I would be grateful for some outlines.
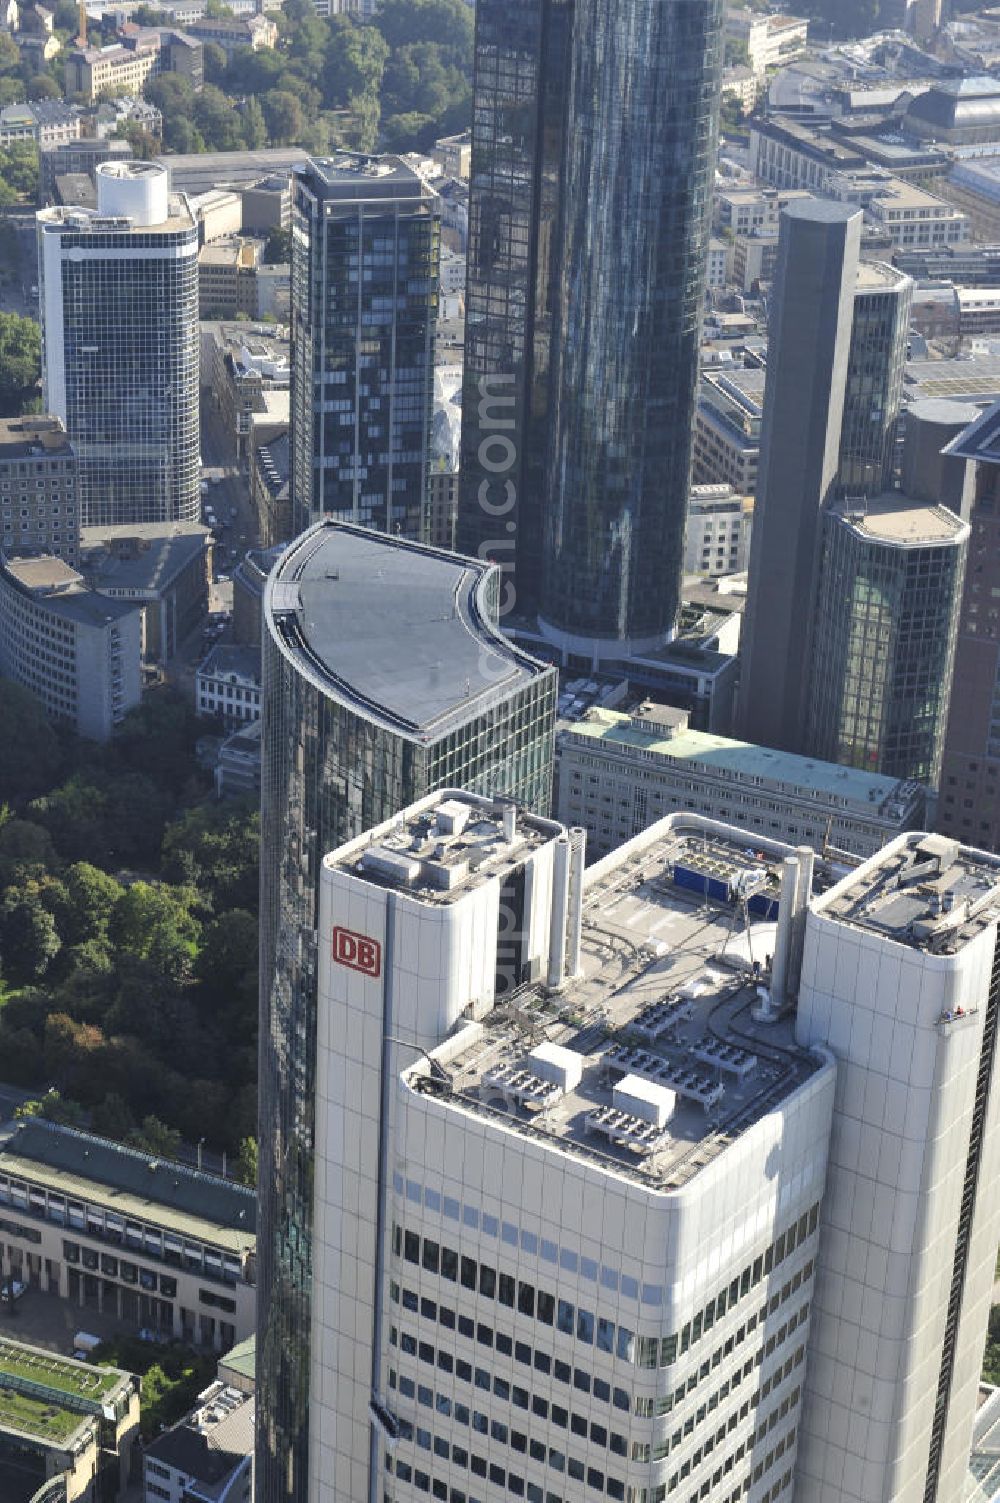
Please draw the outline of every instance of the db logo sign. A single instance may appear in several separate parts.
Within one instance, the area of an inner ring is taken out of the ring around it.
[[[333,958],[336,962],[374,978],[380,976],[381,966],[381,947],[379,943],[365,936],[337,925],[332,932],[332,950]]]

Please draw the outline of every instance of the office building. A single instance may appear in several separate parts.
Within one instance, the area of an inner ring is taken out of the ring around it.
[[[0,1138],[0,1267],[4,1276],[72,1302],[79,1310],[78,1324],[85,1328],[88,1311],[110,1316],[138,1332],[141,1328],[224,1352],[254,1330],[254,1255],[256,1231],[256,1198],[252,1190],[178,1164],[153,1161],[148,1153],[39,1119],[27,1119]]]
[[[799,1046],[829,1047],[837,1058],[838,1085],[820,1233],[798,1451],[796,1497],[815,1503],[845,1503],[858,1497],[944,1503],[963,1499],[1000,1232],[1000,1208],[993,1190],[1000,1167],[1000,1097],[994,1077],[1000,992],[1000,870],[996,860],[941,837],[902,836],[812,902],[805,933],[795,1030]]]
[[[674,626],[679,600],[701,313],[708,248],[722,49],[722,5],[713,0],[667,6],[636,0],[609,14],[595,7],[484,0],[477,12],[458,549],[496,560],[505,570],[507,607],[536,616],[549,644],[563,655],[597,660],[663,645]]]
[[[689,714],[664,705],[644,704],[626,712],[596,706],[575,720],[558,723],[556,816],[563,824],[585,828],[589,855],[604,856],[668,813],[693,812],[768,838],[868,856],[901,832],[922,827],[926,813],[926,790],[919,784],[689,729]]]
[[[747,567],[753,514],[753,501],[751,497],[735,494],[728,484],[692,485],[690,492],[687,518],[684,566],[685,574],[698,574],[710,577],[744,571]]]
[[[937,823],[942,833],[989,850],[1000,851],[1000,407],[994,406],[983,413],[950,445],[950,458],[967,462],[973,476],[973,503],[970,515],[969,560],[962,599],[949,715],[945,739]]]
[[[141,1476],[141,1444],[139,1432],[140,1378],[112,1367],[99,1368],[5,1336],[0,1343],[0,1485],[5,1503],[111,1503],[126,1496],[130,1485]]]
[[[258,1397],[260,1430],[256,1484],[259,1503],[304,1503],[307,1497],[309,1332],[313,1286],[314,1184],[319,872],[326,852],[396,814],[415,799],[441,786],[465,786],[487,795],[503,794],[547,813],[550,795],[557,674],[510,643],[497,628],[500,581],[494,566],[340,524],[317,525],[287,548],[268,578],[264,601],[264,670],[262,776],[260,1179],[262,1238],[259,1247]]]
[[[201,325],[200,361],[202,386],[208,388],[209,398],[225,440],[238,462],[247,462],[256,448],[267,442],[288,425],[290,412],[291,346],[288,330],[279,326],[233,322],[206,322]]]
[[[844,497],[878,494],[888,489],[892,482],[897,421],[901,404],[913,283],[909,277],[882,263],[864,261],[858,267],[842,415],[839,466],[833,495]]]
[[[83,577],[62,560],[46,554],[25,559],[0,557],[0,675],[22,685],[38,697],[50,718],[67,723],[78,735],[101,742],[110,740],[115,728],[140,701],[142,613],[139,603],[112,599],[88,588]]]
[[[937,785],[947,719],[970,527],[944,507],[915,501],[898,491],[862,502],[836,504],[824,511],[803,749],[811,755],[893,777]]]
[[[754,496],[757,487],[765,378],[765,371],[759,367],[719,370],[705,369],[700,378],[693,439],[692,478],[696,485],[726,484],[740,495]]]
[[[332,158],[312,161],[293,170],[292,334],[293,338],[291,485],[294,528],[300,531],[325,515],[417,540],[424,538],[427,520],[441,205],[419,174],[398,158],[342,153]]]
[[[132,146],[126,141],[118,138],[80,137],[80,138],[42,149],[39,154],[39,191],[42,204],[49,201],[54,195],[57,178],[72,174],[85,174],[92,179],[99,164],[110,159],[127,160],[132,157]]]
[[[747,8],[727,7],[725,22],[726,37],[745,46],[750,64],[755,74],[762,78],[772,69],[782,66],[804,50],[808,37],[809,22],[793,15],[763,14]]]
[[[152,1440],[143,1451],[144,1503],[253,1503],[254,1398],[220,1380],[211,1384],[199,1397],[198,1405],[191,1413]]]
[[[146,162],[107,162],[96,167],[98,211],[53,207],[37,214],[45,408],[62,420],[78,453],[82,523],[88,526],[199,520],[198,228],[183,197],[170,196],[166,170]]]
[[[316,1240],[311,1379],[310,1477],[314,1498],[417,1497],[433,1482],[484,1498],[523,1497],[535,1503],[666,1496],[791,1499],[835,1072],[831,1052],[796,1046],[790,1020],[755,1026],[750,969],[719,970],[706,958],[748,941],[733,934],[734,907],[701,896],[741,889],[762,914],[777,909],[777,870],[789,848],[690,816],[663,821],[583,876],[580,835],[489,801],[450,793],[420,803],[324,860],[320,915]]]
[[[82,568],[90,586],[109,598],[142,604],[142,653],[146,662],[163,663],[174,657],[186,637],[202,623],[208,611],[212,561],[212,533],[198,522],[156,524],[84,529],[81,536]]]
[[[790,204],[784,211],[778,279],[773,299],[759,471],[749,573],[749,590],[742,645],[741,722],[746,740],[787,750],[800,750],[803,725],[803,699],[810,658],[814,565],[818,549],[821,508],[831,494],[838,478],[842,427],[860,243],[862,213],[851,207],[817,199]]]
[[[290,458],[290,439],[287,425],[280,425],[275,435],[257,443],[250,455],[250,499],[257,526],[257,532],[263,547],[269,548],[291,537]]]
[[[0,420],[0,546],[5,553],[39,552],[53,555],[72,565],[79,557],[79,485],[77,455],[59,418],[30,415]]]

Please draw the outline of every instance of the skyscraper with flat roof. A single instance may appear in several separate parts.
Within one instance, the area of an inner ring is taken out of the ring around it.
[[[823,200],[803,200],[783,210],[778,272],[773,296],[760,457],[748,581],[748,597],[742,637],[741,728],[746,740],[795,752],[802,749],[805,687],[809,664],[815,570],[823,505],[835,487],[840,467],[841,433],[858,267],[862,213],[856,207]]]
[[[892,482],[897,422],[901,405],[913,285],[911,278],[882,263],[866,261],[859,264],[855,289],[841,431],[840,458],[834,494],[841,497],[878,494],[888,489]]]
[[[476,75],[472,154],[459,547],[502,564],[508,586],[505,608],[537,614],[546,636],[561,654],[594,660],[664,643],[674,626],[681,576],[701,309],[708,244],[722,38],[720,0],[616,0],[610,7],[553,0],[484,0],[477,9]]]
[[[97,210],[55,206],[37,214],[43,378],[46,410],[61,419],[78,455],[81,521],[85,526],[198,520],[200,463],[197,226],[185,196],[170,194],[167,170],[151,162],[105,162],[96,168]]]
[[[402,159],[343,152],[293,169],[291,476],[293,527],[297,533],[325,515],[421,541],[427,529],[433,405],[434,338],[438,291],[440,209],[438,197]]]
[[[310,1493],[307,1474],[310,1433],[315,1238],[330,1234],[329,1217],[317,1222],[316,1054],[320,879],[324,855],[436,788],[460,785],[490,796],[500,794],[547,813],[551,792],[556,672],[515,648],[497,630],[498,572],[492,565],[330,521],[314,527],[286,549],[268,577],[264,600],[260,1072],[260,1187],[257,1498],[263,1503],[304,1503],[327,1497],[354,1503],[358,1495],[332,1476]]]

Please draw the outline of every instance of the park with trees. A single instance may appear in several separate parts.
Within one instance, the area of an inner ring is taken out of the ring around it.
[[[256,1131],[258,811],[252,804],[215,802],[208,777],[198,770],[194,743],[205,727],[170,690],[156,693],[130,715],[108,747],[80,741],[48,722],[38,701],[22,687],[0,680],[0,719],[6,730],[0,746],[0,1053],[5,1081],[31,1091],[39,1103],[25,1108],[175,1157],[182,1138],[236,1155],[250,1180]]]

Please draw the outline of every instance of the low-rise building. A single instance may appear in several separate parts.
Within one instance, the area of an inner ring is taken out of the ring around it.
[[[25,551],[51,554],[72,565],[78,560],[80,512],[77,455],[60,420],[52,416],[27,416],[0,420],[0,549],[9,554]]]
[[[256,275],[262,247],[259,241],[238,236],[230,236],[202,246],[198,256],[199,298],[199,316],[203,319],[227,319],[242,314],[250,318],[258,318]]]
[[[738,495],[728,484],[713,485],[693,485],[690,490],[687,517],[684,567],[685,573],[711,577],[742,572],[747,569],[754,503],[751,497]]]
[[[253,182],[242,185],[239,190],[242,202],[242,228],[245,233],[266,235],[270,230],[277,228],[289,229],[291,222],[291,183],[289,170],[273,172]]]
[[[17,1124],[0,1139],[0,1265],[5,1275],[77,1304],[83,1325],[87,1309],[109,1314],[136,1330],[144,1329],[218,1351],[227,1351],[255,1330],[256,1194],[242,1186],[123,1145],[35,1118]]]
[[[965,245],[972,238],[969,218],[952,203],[910,182],[892,176],[869,200],[866,207],[867,216],[884,230],[895,246],[905,250]]]
[[[210,529],[197,523],[154,523],[85,528],[81,535],[82,567],[89,583],[104,596],[142,605],[142,652],[146,662],[162,663],[173,657],[184,639],[207,615],[212,567],[212,535]]]
[[[959,321],[958,331],[962,337],[970,337],[979,334],[994,334],[1000,332],[1000,287],[955,287],[954,291]]]
[[[725,16],[725,37],[745,45],[750,66],[758,76],[763,77],[768,70],[786,63],[804,51],[808,38],[809,21],[798,17],[764,13],[748,8],[728,7]]]
[[[158,42],[146,39],[141,42],[112,44],[105,47],[77,47],[68,54],[64,67],[64,82],[67,93],[81,95],[90,102],[105,93],[140,94],[147,80],[158,70],[160,49]]]
[[[290,388],[290,345],[288,331],[284,327],[258,324],[212,322],[202,324],[201,357],[201,384],[207,388],[237,459],[246,460],[251,452],[252,418],[255,413],[273,416],[266,398],[268,393],[288,393]]]
[[[215,767],[216,794],[220,798],[234,797],[245,798],[259,797],[261,784],[261,721],[257,720],[234,730],[221,744]]]
[[[126,601],[116,601],[86,587],[83,577],[62,560],[49,555],[14,560],[0,555],[0,675],[21,684],[37,696],[51,718],[68,723],[80,736],[106,742],[128,711],[139,704],[141,693],[141,607]]]
[[[806,190],[779,191],[773,188],[740,186],[716,190],[713,202],[713,211],[716,228],[730,231],[734,236],[763,234],[778,236],[781,211],[792,202],[813,196]]]
[[[214,241],[229,240],[241,232],[243,212],[241,195],[235,190],[216,188],[189,198],[189,204],[198,223],[200,244],[204,246]]]
[[[197,714],[221,718],[229,730],[259,719],[261,707],[261,652],[259,647],[220,643],[213,648],[197,670],[195,681]]]
[[[578,722],[564,722],[557,731],[557,819],[587,828],[588,854],[603,855],[664,815],[677,811],[693,811],[769,838],[870,856],[903,830],[922,828],[926,794],[918,785],[690,730],[687,713],[661,705],[645,704],[628,713],[595,707]]]
[[[721,80],[721,93],[723,98],[728,95],[736,99],[746,113],[752,111],[756,104],[761,85],[760,77],[750,66],[737,65],[724,68]]]
[[[250,463],[250,487],[251,501],[257,520],[259,537],[266,548],[291,537],[290,457],[289,427],[286,423],[276,436],[253,448]]]
[[[222,48],[230,59],[240,48],[254,51],[275,47],[278,35],[277,26],[271,17],[263,14],[256,14],[245,17],[232,17],[206,18],[184,24],[187,35],[204,44],[211,43]]]
[[[158,1436],[146,1447],[143,1457],[145,1503],[249,1503],[253,1496],[254,1397],[217,1380],[199,1395],[195,1410]]]
[[[111,1503],[141,1476],[142,1461],[139,1435],[140,1379],[130,1374],[103,1364],[100,1368],[4,1337],[0,1341],[0,1495],[5,1503]]]
[[[250,549],[242,558],[233,573],[232,640],[237,644],[251,648],[258,648],[262,639],[262,611],[264,590],[268,576],[286,545],[282,543],[267,549]]]
[[[776,272],[779,236],[767,234],[741,235],[736,238],[732,250],[732,280],[746,294],[753,294],[759,291],[762,284],[772,283]]]
[[[728,280],[729,247],[723,240],[712,237],[709,243],[709,247],[707,267],[707,287],[712,290],[722,290],[726,287]]]
[[[36,100],[38,101],[11,104],[0,110],[0,147],[6,147],[21,141],[32,141],[40,152],[79,138],[81,134],[81,114],[80,110],[59,100]]]
[[[468,181],[471,168],[471,151],[472,147],[471,130],[467,130],[459,134],[440,139],[434,143],[431,154],[447,177]]]
[[[428,488],[428,544],[454,551],[458,498],[458,475],[455,471],[434,469],[430,474]]]
[[[39,161],[39,194],[42,205],[52,201],[57,178],[75,174],[85,174],[93,179],[96,168],[100,163],[110,160],[124,161],[132,158],[132,146],[121,138],[81,137],[41,149]]]
[[[724,371],[705,371],[701,376],[695,417],[692,476],[696,484],[727,484],[739,495],[755,494],[759,460],[765,374],[764,369],[732,367]]]

